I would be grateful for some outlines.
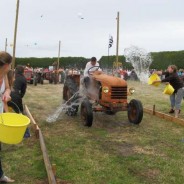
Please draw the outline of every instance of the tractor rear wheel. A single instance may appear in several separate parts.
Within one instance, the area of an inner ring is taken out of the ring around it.
[[[81,104],[81,118],[83,122],[84,126],[86,126],[91,127],[93,122],[93,115],[92,104],[90,103],[88,99],[85,99]]]
[[[75,116],[77,114],[79,105],[77,105],[78,103],[78,96],[74,94],[76,94],[78,90],[78,87],[74,80],[69,77],[68,77],[65,82],[63,92],[63,99],[68,102],[66,103],[68,107],[67,111],[66,113],[70,116]]]
[[[142,120],[143,116],[143,108],[142,103],[138,100],[132,99],[128,105],[128,118],[130,122],[131,123],[135,124],[139,124]]]

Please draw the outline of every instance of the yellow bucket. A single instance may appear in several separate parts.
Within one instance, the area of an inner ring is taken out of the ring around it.
[[[168,95],[172,95],[174,91],[174,88],[171,86],[173,85],[167,84],[163,92],[163,93]]]
[[[158,80],[160,80],[160,78],[156,73],[154,74],[153,74],[149,77],[148,82],[149,85],[159,86],[161,82],[157,82],[153,84],[153,81]]]
[[[13,113],[4,113],[0,114],[0,142],[2,142],[8,144],[17,144],[21,142],[22,140],[27,127],[30,122],[30,119],[26,116],[21,114]]]

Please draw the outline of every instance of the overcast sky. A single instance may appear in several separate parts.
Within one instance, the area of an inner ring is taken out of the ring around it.
[[[61,57],[74,56],[80,56],[89,58],[95,55],[99,60],[101,56],[108,55],[108,47],[109,35],[113,36],[114,41],[113,45],[110,49],[110,55],[116,55],[117,12],[119,11],[120,15],[119,38],[119,55],[124,55],[124,49],[133,45],[144,49],[149,52],[158,51],[167,51],[184,50],[184,0],[20,0],[17,39],[16,57],[58,57],[59,40],[61,40]],[[14,48],[10,46],[13,42],[16,10],[16,4],[17,0],[0,0],[0,50],[4,50],[6,37],[8,41],[7,51],[12,54]]]

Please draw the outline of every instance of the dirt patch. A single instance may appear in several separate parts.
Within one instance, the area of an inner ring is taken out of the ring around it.
[[[45,180],[37,180],[36,179],[35,184],[49,184],[48,180],[47,179]]]
[[[59,179],[56,179],[57,184],[73,184],[70,182]],[[48,180],[46,179],[44,180],[37,180],[35,184],[49,184]]]
[[[150,179],[154,179],[156,177],[160,174],[160,170],[158,169],[148,169],[148,171],[142,173],[142,175]]]
[[[71,182],[58,179],[57,180],[57,184],[73,184]]]
[[[119,152],[121,155],[127,157],[125,156],[130,156],[135,154],[134,150],[133,149],[133,145],[129,144],[126,144],[126,143],[122,145],[121,144],[121,148],[119,145]]]
[[[147,181],[151,181],[151,183],[155,183],[154,182],[156,179],[160,174],[161,173],[159,169],[149,169],[145,171],[142,171],[134,170],[131,168],[128,169],[130,173],[137,176],[138,177],[146,179]]]
[[[149,147],[145,148],[144,148],[136,146],[133,148],[136,153],[148,155],[162,156],[162,157],[166,155],[160,154],[152,148],[147,148]]]
[[[108,130],[112,131],[117,128],[124,126],[130,126],[130,122],[129,124],[127,117],[125,117],[121,119],[121,118],[118,113],[114,115],[108,115],[102,112],[98,112],[94,113],[94,119],[93,126],[96,127],[100,128],[104,128]]]
[[[120,143],[112,141],[108,142],[110,141],[105,141],[103,145],[104,150],[111,152],[111,153],[120,155],[126,157],[130,156],[135,154],[134,147],[134,145],[127,143],[126,142]]]

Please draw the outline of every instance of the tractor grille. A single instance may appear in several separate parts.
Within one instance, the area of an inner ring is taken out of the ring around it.
[[[111,87],[111,99],[127,99],[127,87],[126,86],[124,87]]]

